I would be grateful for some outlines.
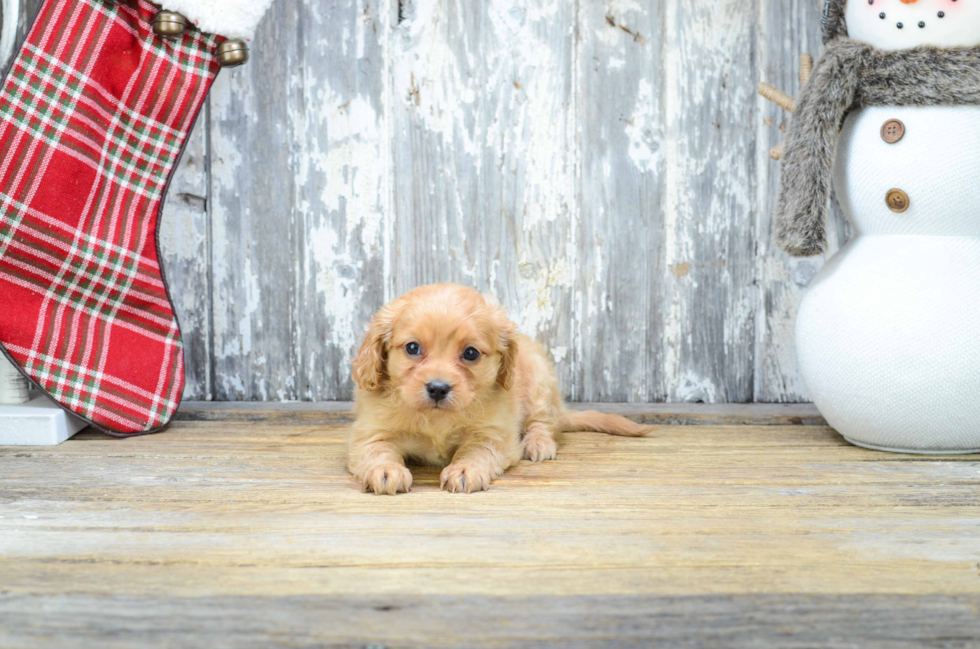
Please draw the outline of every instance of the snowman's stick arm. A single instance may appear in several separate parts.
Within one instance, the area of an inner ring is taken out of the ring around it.
[[[796,100],[792,97],[771,85],[766,83],[760,83],[758,86],[758,91],[760,95],[788,112],[793,113],[795,109]],[[809,80],[812,74],[814,63],[813,57],[809,54],[805,54],[800,57],[800,75],[801,86],[805,86]],[[774,160],[780,160],[783,153],[783,144],[780,144],[770,150],[770,157]]]
[[[801,86],[805,86],[811,77],[814,65],[814,58],[809,54],[803,54],[800,58],[800,74]]]
[[[774,87],[766,83],[759,83],[758,88],[759,94],[771,102],[791,113],[795,110],[795,99]]]

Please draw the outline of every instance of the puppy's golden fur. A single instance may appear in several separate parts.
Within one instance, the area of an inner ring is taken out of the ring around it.
[[[366,490],[386,495],[409,491],[413,481],[404,459],[445,467],[441,474],[441,487],[453,492],[470,492],[488,489],[491,482],[522,458],[537,462],[556,458],[558,434],[563,430],[591,430],[629,436],[642,436],[651,430],[620,416],[564,410],[556,376],[540,345],[516,332],[516,328],[499,305],[472,289],[452,284],[418,287],[386,305],[373,317],[370,329],[353,364],[356,420],[349,441],[348,468]]]

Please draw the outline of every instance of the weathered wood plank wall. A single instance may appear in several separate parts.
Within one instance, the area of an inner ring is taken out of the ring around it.
[[[756,335],[754,366],[754,400],[768,402],[806,400],[806,391],[797,370],[793,340],[793,329],[798,304],[806,286],[826,260],[849,236],[843,217],[835,207],[828,229],[829,256],[800,260],[791,258],[776,250],[771,238],[771,220],[779,179],[779,165],[769,159],[768,151],[783,140],[788,121],[785,111],[767,102],[761,102],[761,112],[753,122],[759,127],[756,154],[755,206],[757,303],[755,307]],[[822,0],[759,0],[759,23],[756,40],[757,47],[756,75],[797,97],[799,89],[799,56],[803,53],[818,54],[821,42],[819,25],[823,4]]]
[[[420,283],[455,280],[497,294],[524,331],[548,343],[568,397],[588,401],[799,401],[807,398],[794,361],[792,325],[801,292],[823,260],[792,261],[772,248],[769,218],[779,174],[767,151],[781,140],[787,117],[755,95],[757,81],[767,80],[796,93],[798,54],[819,51],[819,0],[277,0],[252,44],[253,59],[246,67],[221,74],[178,173],[163,216],[162,244],[187,347],[188,398],[220,400],[345,399],[350,397],[349,364],[367,319],[384,301]],[[831,236],[839,243],[847,234],[838,215]]]

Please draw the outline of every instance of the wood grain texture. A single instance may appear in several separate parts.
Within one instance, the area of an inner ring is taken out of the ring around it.
[[[772,323],[792,320],[795,301],[782,297],[784,279],[760,261],[771,224],[761,215],[775,186],[768,163],[756,154],[766,132],[753,89],[764,71],[757,61],[766,24],[781,25],[785,10],[728,0],[691,4],[675,0],[606,0],[602,2],[408,0],[368,6],[341,0],[297,23],[298,9],[284,0],[267,19],[253,50],[269,49],[257,63],[215,91],[212,138],[216,189],[215,323],[217,399],[345,399],[351,394],[347,367],[361,333],[359,325],[381,301],[422,283],[456,280],[496,294],[524,331],[547,343],[566,394],[575,401],[795,401],[805,399],[792,360],[791,327]],[[287,198],[324,185],[327,204],[339,195],[324,170],[343,168],[350,156],[360,202],[324,216],[322,197]],[[338,107],[362,103],[369,128],[332,129],[330,112],[320,105],[317,93],[335,95]],[[303,34],[329,14],[320,53]],[[283,86],[301,68],[305,93]],[[362,74],[362,84],[340,83],[341,69]],[[371,24],[357,53],[345,41]],[[333,148],[319,140],[334,134],[345,144]],[[254,184],[250,173],[277,180]]]
[[[241,649],[279,647],[394,649],[414,647],[468,647],[491,648],[554,647],[584,649],[669,647],[683,649],[768,649],[772,647],[795,649],[833,648],[892,649],[907,648],[966,649],[980,636],[976,596],[772,596],[630,597],[602,596],[505,598],[490,596],[301,596],[277,598],[227,596],[195,600],[193,614],[187,614],[190,601],[158,597],[36,596],[0,595],[0,611],[13,621],[1,636],[25,647],[40,646],[50,635],[51,615],[36,616],[37,609],[61,612],[57,637],[62,648],[99,647],[130,649],[135,638],[145,647],[167,646]],[[771,627],[760,633],[762,620]]]
[[[668,272],[665,251],[666,122],[662,88],[668,79],[663,52],[665,2],[634,3],[614,1],[579,3],[576,99],[581,143],[581,169],[577,275],[574,284],[574,340],[563,384],[572,399],[622,402],[664,400],[670,391],[664,372],[666,356],[663,343],[670,303],[664,300]]]
[[[162,255],[162,266],[181,329],[185,366],[185,399],[212,399],[211,357],[212,353],[211,317],[212,299],[210,289],[210,216],[208,210],[209,180],[206,111],[202,111],[185,147],[183,155],[171,181],[160,219],[158,238]]]
[[[177,177],[163,218],[165,260],[187,345],[187,399],[334,400],[350,398],[349,364],[370,314],[386,300],[423,282],[458,281],[496,294],[525,332],[542,340],[551,351],[565,394],[574,401],[800,402],[808,399],[794,358],[793,321],[803,290],[824,260],[791,260],[772,247],[770,216],[780,171],[767,152],[782,139],[787,117],[753,93],[759,80],[798,93],[798,56],[819,51],[819,0],[708,0],[694,4],[673,0],[487,0],[277,0],[255,36],[250,65],[222,73]],[[848,238],[847,226],[835,208],[830,239],[835,247]],[[40,0],[24,0],[28,15]]]
[[[779,163],[769,159],[769,150],[784,141],[790,124],[790,116],[782,109],[759,97],[759,127],[756,154],[759,179],[756,191],[756,230],[760,233],[757,250],[758,314],[756,325],[755,400],[765,402],[792,402],[809,400],[797,366],[794,338],[795,316],[805,289],[822,266],[849,238],[850,230],[835,200],[831,200],[831,217],[828,226],[828,252],[821,257],[803,259],[790,257],[780,252],[770,235],[779,179]],[[759,54],[757,65],[759,78],[797,98],[800,90],[799,57],[806,53],[817,56],[821,49],[822,32],[820,26],[823,3],[809,0],[760,0],[761,15],[766,27],[759,32],[757,43]]]
[[[755,208],[751,189],[755,183],[755,79],[750,66],[755,54],[753,44],[757,18],[755,4],[741,0],[717,0],[695,3],[672,0],[667,3],[665,47],[668,78],[665,85],[667,125],[667,197],[664,235],[668,269],[664,299],[669,305],[664,346],[665,352],[664,377],[671,400],[716,402],[753,400],[755,292],[754,277],[755,234],[753,216]]]
[[[360,1],[309,2],[286,0],[274,3],[252,45],[253,59],[249,65],[222,75],[211,94],[211,135],[212,157],[215,399],[308,399],[349,392],[349,362],[366,320],[384,302],[385,201],[384,49],[380,40],[387,26],[376,3]]]
[[[673,646],[739,647],[970,647],[980,641],[978,554],[980,456],[938,459],[878,453],[849,446],[823,426],[665,426],[643,440],[583,433],[567,435],[555,463],[521,463],[484,494],[452,495],[438,490],[438,470],[416,467],[413,493],[392,498],[363,494],[343,469],[346,425],[301,416],[236,417],[234,409],[225,420],[177,422],[168,434],[115,441],[87,432],[55,448],[0,447],[0,646],[348,646],[377,641],[393,647],[432,646],[525,647],[551,642],[566,646],[649,646],[654,640]]]

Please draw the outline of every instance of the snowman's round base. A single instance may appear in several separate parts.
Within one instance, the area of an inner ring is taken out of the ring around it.
[[[980,314],[980,228],[976,236],[860,235],[850,242],[815,276],[800,304],[796,327],[796,347],[799,366],[810,397],[830,426],[854,443],[870,449],[940,456],[980,452]],[[980,108],[976,124],[980,129]]]
[[[900,449],[864,443],[842,435],[845,440],[853,445],[871,450],[905,454],[942,456],[980,454],[980,449],[946,450]]]

